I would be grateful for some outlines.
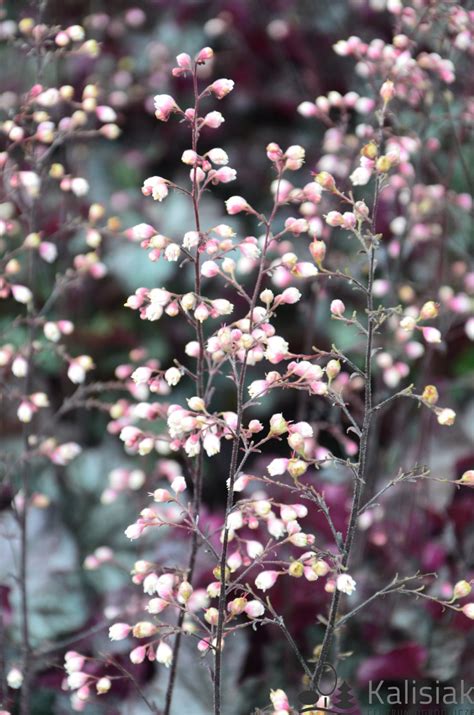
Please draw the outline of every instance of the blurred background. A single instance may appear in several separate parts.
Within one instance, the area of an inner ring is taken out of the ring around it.
[[[141,347],[167,367],[174,356],[182,357],[185,332],[175,321],[148,323],[122,305],[138,286],[184,285],[173,263],[149,261],[143,249],[119,236],[122,229],[144,222],[177,239],[193,226],[185,198],[175,193],[163,207],[143,198],[140,189],[144,179],[155,174],[179,181],[185,176],[178,159],[189,146],[188,133],[178,121],[157,122],[153,114],[153,95],[169,92],[187,107],[190,87],[186,80],[169,78],[175,55],[211,45],[217,53],[211,76],[233,78],[237,88],[217,107],[227,119],[217,131],[204,137],[202,147],[223,146],[239,176],[230,189],[219,186],[203,203],[204,224],[211,226],[224,220],[223,200],[233,193],[245,196],[258,210],[268,211],[271,169],[264,150],[269,141],[305,146],[307,182],[323,156],[324,123],[298,115],[297,105],[332,90],[372,96],[372,91],[354,72],[354,61],[334,54],[332,44],[351,35],[390,41],[394,23],[382,0],[214,0],[149,0],[133,4],[119,0],[48,0],[44,20],[49,24],[80,24],[102,45],[99,58],[77,57],[53,63],[45,69],[44,85],[72,84],[79,93],[89,83],[98,83],[104,102],[116,110],[122,135],[112,142],[101,139],[61,147],[57,157],[90,182],[89,198],[104,204],[116,230],[104,238],[101,254],[108,273],[98,281],[88,279],[68,290],[56,306],[57,316],[71,318],[77,327],[70,341],[74,353],[94,356],[94,381],[113,381],[116,366],[129,361],[130,352]],[[106,620],[139,596],[128,575],[135,559],[147,556],[160,562],[177,561],[187,552],[178,534],[154,533],[152,540],[129,543],[122,532],[134,520],[166,466],[152,458],[127,458],[117,437],[107,432],[107,416],[100,410],[75,409],[66,414],[58,428],[63,441],[75,440],[84,452],[68,466],[35,467],[34,491],[48,496],[48,505],[31,510],[30,582],[33,638],[46,652],[34,687],[33,714],[72,712],[62,688],[61,656],[68,647],[87,653],[107,652]],[[391,492],[364,532],[357,562],[361,591],[386,583],[395,572],[438,571],[441,585],[474,577],[474,492],[435,483],[406,485]],[[428,347],[405,380],[436,384],[445,403],[459,412],[455,427],[440,432],[431,413],[419,417],[414,401],[385,412],[374,435],[369,495],[404,466],[428,463],[436,475],[457,480],[473,463],[472,343],[465,329],[465,312],[443,324],[444,345]],[[395,597],[375,604],[343,637],[347,653],[339,669],[364,696],[367,680],[412,678],[428,682],[455,682],[474,673],[473,630],[465,617]],[[393,281],[398,298],[437,299],[440,286],[451,285],[454,294],[465,294],[471,221],[454,208],[438,215],[432,201],[428,212],[431,224],[441,227],[421,243],[414,240]],[[247,633],[235,646],[226,689],[233,694],[228,715],[245,715],[268,704],[269,688],[281,687],[294,694],[301,685],[298,664],[285,656],[285,644],[270,629]],[[285,334],[295,352],[338,345],[350,348],[351,337],[326,315],[335,290],[324,281],[318,288],[305,284],[306,307],[280,312]],[[17,653],[19,620],[18,595],[10,574],[15,565],[16,534],[11,514],[11,484],[0,486],[1,529],[0,600],[3,613],[2,648],[6,665]],[[306,653],[322,638],[314,616],[323,610],[329,597],[320,586],[300,581],[295,589],[286,581],[275,589],[275,602]],[[448,190],[470,194],[473,182],[453,153],[453,127],[440,121],[433,130],[440,148],[431,162],[418,159],[416,182],[436,185],[451,165]],[[318,436],[321,445],[344,455],[344,437],[337,419],[317,400],[313,405],[289,395],[278,406],[288,419],[309,418],[320,425]],[[35,83],[31,63],[18,48],[5,41],[0,48],[1,84],[0,111],[8,113],[12,98]],[[208,706],[202,700],[203,668],[185,660],[175,710],[204,715]],[[215,457],[205,481],[205,515],[209,522],[224,509],[227,452]],[[86,706],[86,713],[145,713],[130,685],[122,684],[109,699]],[[341,475],[326,471],[323,487],[337,525],[343,529],[350,487]],[[59,362],[52,359],[42,366],[47,390],[58,407],[72,391]],[[4,20],[36,16],[35,3],[13,1],[0,3]],[[5,409],[0,418],[3,449],[13,449],[20,439],[17,425]],[[107,493],[120,469],[136,470],[136,489]],[[82,567],[86,558],[104,545],[114,550],[113,560],[97,570]],[[140,684],[163,687],[164,677],[150,666],[131,667]],[[414,106],[400,115],[400,123],[416,133],[424,117]],[[389,241],[394,234],[389,208],[380,206],[379,228]],[[55,232],[63,217],[52,201],[45,230]],[[379,369],[376,380],[381,393],[398,378]],[[459,137],[468,167],[474,158],[467,134]],[[66,239],[72,251],[84,238],[72,229]],[[1,306],[0,329],[5,332],[13,315]],[[258,230],[246,217],[238,225],[243,234]],[[467,68],[462,69],[463,92],[473,89]],[[47,265],[37,280],[47,282],[54,271]],[[353,292],[336,294],[353,306]],[[217,400],[228,405],[225,385]],[[262,416],[274,412],[270,398]],[[86,630],[79,643],[72,639]]]

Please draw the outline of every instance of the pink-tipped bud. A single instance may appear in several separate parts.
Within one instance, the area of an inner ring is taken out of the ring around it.
[[[464,615],[468,618],[472,620],[474,620],[474,601],[463,606],[462,611]]]
[[[233,196],[225,201],[227,213],[230,215],[234,215],[240,213],[240,212],[249,210],[250,206],[244,198],[240,196]]]
[[[392,100],[395,95],[395,88],[394,83],[390,80],[386,80],[383,84],[380,90],[380,95],[383,100],[385,104]]]
[[[210,86],[210,90],[218,99],[222,99],[224,97],[232,91],[234,87],[234,81],[228,79],[222,78],[213,82]]]
[[[341,226],[344,224],[344,220],[343,216],[340,212],[336,211],[330,211],[326,216],[326,223],[333,227]]]
[[[191,70],[192,64],[191,58],[189,54],[185,53],[181,53],[177,55],[176,59],[178,67],[179,67],[184,70]]]
[[[314,179],[323,189],[331,191],[335,190],[336,183],[334,178],[331,174],[326,171],[322,171],[317,174]]]
[[[323,262],[326,255],[326,247],[325,242],[318,240],[312,242],[309,247],[310,252],[316,264],[320,266]]]
[[[156,489],[153,493],[153,498],[155,502],[160,503],[167,502],[171,501],[173,497],[172,496],[168,490],[164,489]]]
[[[438,329],[431,327],[422,327],[422,333],[424,338],[427,343],[433,344],[437,344],[441,343],[442,337],[440,332]]]
[[[264,591],[268,590],[274,586],[276,582],[279,575],[278,571],[268,570],[269,571],[264,571],[259,574],[258,575],[255,580],[255,586],[260,590]]]
[[[211,111],[204,117],[203,122],[203,126],[207,126],[211,128],[215,129],[221,126],[221,125],[225,120],[223,116],[220,112],[216,111]]]
[[[244,609],[247,616],[253,619],[263,616],[265,609],[264,605],[260,601],[256,600],[250,600],[246,605]]]
[[[273,162],[279,161],[283,157],[283,152],[280,146],[276,142],[272,142],[267,145],[266,149],[266,153],[269,160]]]
[[[301,297],[302,297],[300,291],[295,287],[290,287],[285,289],[279,297],[281,303],[288,304],[294,304],[300,301]]]
[[[170,114],[178,110],[179,109],[177,104],[172,96],[165,94],[161,94],[154,97],[155,113],[155,117],[161,121],[168,121]]]
[[[338,299],[336,299],[332,301],[330,306],[330,310],[333,315],[340,316],[345,312],[345,305],[342,300]]]
[[[118,641],[127,638],[133,628],[129,624],[123,623],[116,623],[109,627],[109,639],[113,641]]]
[[[214,54],[213,49],[209,47],[205,47],[200,50],[196,56],[196,62],[199,63],[203,63],[213,58]]]

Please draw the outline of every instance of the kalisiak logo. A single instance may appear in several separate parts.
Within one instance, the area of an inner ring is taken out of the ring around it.
[[[349,715],[354,714],[359,711],[351,688],[346,681],[342,680],[338,686],[337,679],[331,692],[323,692],[319,689],[309,690],[301,692],[298,696],[301,707],[299,712],[302,714],[317,711],[323,713],[331,713],[337,715]],[[316,704],[322,701],[322,704]]]

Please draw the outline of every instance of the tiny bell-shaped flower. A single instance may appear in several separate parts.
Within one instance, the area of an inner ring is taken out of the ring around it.
[[[221,99],[231,92],[234,87],[234,81],[229,79],[223,78],[216,80],[211,84],[209,88],[211,92],[215,95],[217,99]]]
[[[338,299],[336,299],[331,302],[330,309],[332,315],[337,316],[342,316],[345,311],[345,305],[342,300]]]
[[[244,198],[240,196],[233,196],[225,201],[227,213],[230,215],[234,215],[240,213],[240,212],[249,210],[250,206]]]
[[[299,578],[303,576],[304,572],[304,567],[302,563],[298,561],[293,561],[290,565],[288,569],[288,574],[293,577],[295,578]]]
[[[315,262],[319,266],[321,266],[324,260],[326,253],[326,246],[324,242],[320,240],[315,240],[310,244],[309,249],[312,256]]]
[[[387,79],[382,85],[380,91],[380,95],[383,100],[385,104],[392,100],[395,95],[395,87],[393,81]]]
[[[436,405],[438,401],[439,397],[437,388],[433,385],[426,385],[421,396],[421,397],[424,402],[430,405]]]
[[[471,584],[465,580],[461,580],[456,583],[453,590],[453,599],[457,599],[466,597],[471,593],[472,589]]]
[[[255,586],[260,590],[264,591],[268,590],[274,586],[276,582],[279,575],[278,571],[271,570],[267,570],[269,571],[264,571],[259,574],[258,575],[255,580]]]
[[[23,682],[23,675],[20,669],[15,667],[10,670],[7,674],[6,678],[7,684],[10,688],[15,689],[21,689]]]
[[[336,581],[336,588],[341,592],[350,595],[356,590],[356,583],[354,579],[348,574],[338,574]]]
[[[256,600],[250,600],[245,606],[244,610],[247,616],[252,619],[258,618],[264,615],[265,609],[264,605],[260,601]]]
[[[272,415],[270,422],[270,433],[276,435],[282,435],[288,431],[288,424],[281,413]]]
[[[447,426],[452,426],[454,423],[456,418],[456,414],[451,408],[445,408],[440,410],[437,414],[437,420],[440,425]]]
[[[195,58],[197,63],[203,63],[213,58],[214,54],[212,48],[208,47],[203,47],[198,53]]]
[[[123,623],[116,623],[109,627],[109,639],[113,641],[118,641],[127,638],[133,628],[129,624]]]
[[[161,94],[154,97],[155,112],[155,116],[158,120],[167,122],[171,113],[176,111],[179,109],[173,97],[169,95],[165,94]]]
[[[462,611],[464,615],[468,618],[472,620],[474,620],[474,602],[467,604],[463,606]]]
[[[110,679],[106,677],[104,677],[99,679],[96,683],[96,690],[98,695],[101,695],[106,693],[111,689],[112,683]]]
[[[330,360],[326,366],[326,373],[330,381],[334,380],[339,374],[341,370],[341,365],[338,360],[332,359],[334,360]]]
[[[439,304],[437,304],[433,301],[427,301],[422,307],[420,313],[420,318],[423,320],[427,320],[435,318],[439,315]]]
[[[464,472],[460,480],[461,484],[464,484],[470,486],[474,486],[474,470],[471,469]]]
[[[156,653],[156,658],[157,662],[162,664],[168,668],[171,666],[173,658],[173,652],[171,647],[164,641],[160,641]]]
[[[334,178],[331,174],[326,171],[322,171],[315,175],[314,179],[318,185],[319,185],[324,189],[329,191],[333,191],[336,187],[336,183]]]

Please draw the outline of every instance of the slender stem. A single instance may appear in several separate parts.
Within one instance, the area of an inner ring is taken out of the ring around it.
[[[358,516],[366,473],[369,437],[373,414],[372,409],[372,391],[371,387],[372,373],[372,357],[374,328],[371,313],[373,309],[373,297],[372,292],[375,264],[375,250],[372,245],[369,251],[369,273],[367,302],[368,316],[368,325],[365,358],[365,400],[363,424],[361,429],[359,466],[354,481],[354,486],[351,510],[341,563],[341,570],[347,569],[355,536]],[[318,686],[328,659],[335,632],[341,592],[335,589],[332,598],[328,621],[319,658],[313,673],[311,684]]]
[[[119,661],[113,658],[109,658],[108,662],[120,671],[133,685],[136,691],[139,696],[143,701],[153,715],[159,715],[159,712],[154,703],[149,700],[143,691],[138,682],[136,678],[124,667],[123,667]]]
[[[179,654],[182,641],[182,629],[186,611],[182,609],[179,614],[176,625],[177,631],[173,646],[173,656],[165,698],[164,715],[170,715],[172,701],[176,680]],[[196,371],[196,389],[198,397],[204,398],[204,356],[205,344],[202,324],[196,320],[195,329],[199,348]],[[198,519],[201,507],[202,497],[203,465],[202,451],[196,456],[194,474],[193,514],[194,520]],[[199,102],[199,96],[196,66],[193,71],[194,113],[192,124],[192,150],[197,153],[199,134],[198,124]],[[194,215],[195,228],[201,239],[201,229],[199,209],[200,196],[198,183],[194,171],[193,173],[191,197]],[[190,583],[193,579],[199,542],[199,529],[194,529],[192,533],[191,546],[187,570],[187,578]],[[194,286],[197,299],[199,301],[201,293],[200,250],[199,241],[194,262]]]
[[[214,715],[221,715],[222,657],[222,642],[224,630],[226,597],[226,572],[229,535],[228,519],[232,510],[234,494],[234,485],[239,465],[238,461],[240,442],[240,435],[244,411],[244,391],[247,368],[248,350],[246,350],[241,368],[237,386],[237,403],[236,407],[237,421],[233,443],[229,472],[228,490],[224,522],[224,526],[220,565],[220,590],[218,606],[218,618],[216,634],[214,682]],[[260,291],[263,278],[266,255],[271,236],[271,226],[278,207],[279,184],[282,171],[278,176],[274,205],[270,216],[266,223],[266,232],[257,276],[249,309],[250,323],[250,334],[252,331],[253,314]]]
[[[342,554],[341,570],[345,571],[348,566],[356,533],[357,523],[366,476],[368,460],[368,449],[370,433],[374,414],[372,388],[372,358],[376,318],[373,313],[373,288],[375,269],[375,246],[373,242],[367,249],[368,257],[368,279],[366,295],[367,323],[364,376],[365,380],[365,395],[363,420],[360,433],[359,462],[355,476],[350,517]],[[336,628],[341,592],[336,588],[333,593],[328,620],[318,661],[314,670],[310,685],[318,686],[329,656]],[[373,226],[375,231],[376,216],[380,184],[377,176],[375,187],[373,206]],[[383,116],[380,123],[383,127]]]

